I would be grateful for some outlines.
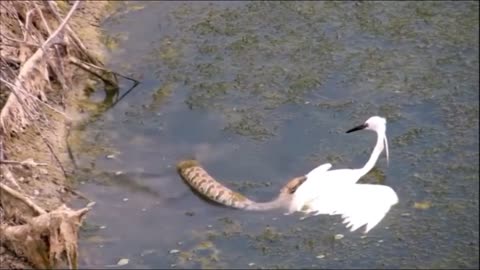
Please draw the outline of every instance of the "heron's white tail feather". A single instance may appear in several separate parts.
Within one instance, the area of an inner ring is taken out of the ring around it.
[[[325,214],[332,215],[342,215],[343,222],[352,232],[366,224],[365,234],[367,233],[379,223],[389,211],[392,206],[398,203],[398,198],[395,192],[390,187],[382,185],[362,184],[353,184],[351,185],[345,185],[332,188],[319,193],[319,196],[314,199],[307,202],[300,211],[307,214],[312,213],[315,215]]]

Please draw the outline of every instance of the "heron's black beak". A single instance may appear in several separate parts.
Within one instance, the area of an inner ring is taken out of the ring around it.
[[[346,132],[346,133],[350,133],[356,131],[366,129],[364,128],[368,127],[368,124],[364,123],[364,124],[357,126],[347,131]]]

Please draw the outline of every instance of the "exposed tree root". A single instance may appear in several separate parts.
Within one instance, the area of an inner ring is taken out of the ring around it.
[[[0,240],[5,246],[19,255],[28,259],[36,268],[41,269],[63,268],[66,266],[71,269],[77,269],[77,263],[78,253],[77,248],[78,230],[81,225],[86,214],[91,208],[94,203],[90,204],[86,207],[79,210],[73,210],[63,205],[48,213],[29,199],[5,185],[0,183],[0,189],[3,194],[1,199],[5,199],[4,197],[5,193],[20,200],[40,214],[33,218],[29,218],[25,224],[19,225],[8,225],[4,224],[0,226]]]

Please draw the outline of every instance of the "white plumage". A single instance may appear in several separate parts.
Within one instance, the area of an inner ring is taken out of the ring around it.
[[[382,185],[362,184],[354,184],[335,187],[329,186],[314,199],[307,202],[301,212],[310,215],[318,215],[322,214],[335,215],[341,215],[347,227],[354,231],[363,226],[366,225],[365,233],[367,233],[379,223],[385,216],[392,206],[398,202],[398,198],[395,192],[390,187]]]
[[[392,206],[398,203],[398,198],[394,190],[387,186],[382,185],[362,184],[355,184],[358,180],[372,169],[385,146],[388,160],[388,145],[386,135],[386,121],[383,117],[373,116],[363,124],[352,129],[346,133],[364,129],[376,131],[377,135],[377,142],[370,158],[363,168],[357,169],[349,169],[329,170],[332,166],[329,162],[315,168],[306,175],[307,179],[302,185],[300,185],[294,194],[290,206],[289,213],[297,211],[304,213],[309,216],[314,215],[326,214],[331,215],[341,215],[347,227],[354,231],[363,226],[366,225],[365,233],[367,233],[381,221]]]

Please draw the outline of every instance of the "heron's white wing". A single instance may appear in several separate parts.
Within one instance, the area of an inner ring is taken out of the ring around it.
[[[322,174],[329,170],[332,166],[332,164],[330,163],[326,163],[317,167],[312,170],[307,174],[306,175],[307,178],[316,178],[320,176]]]
[[[335,186],[331,187],[330,190],[323,190],[319,192],[319,196],[312,200],[308,201],[300,211],[307,214],[320,215],[320,214],[341,215],[350,230],[354,231],[366,224],[365,234],[376,226],[384,217],[393,205],[398,202],[398,198],[394,190],[387,186],[382,185],[362,184],[351,184],[353,185]]]

